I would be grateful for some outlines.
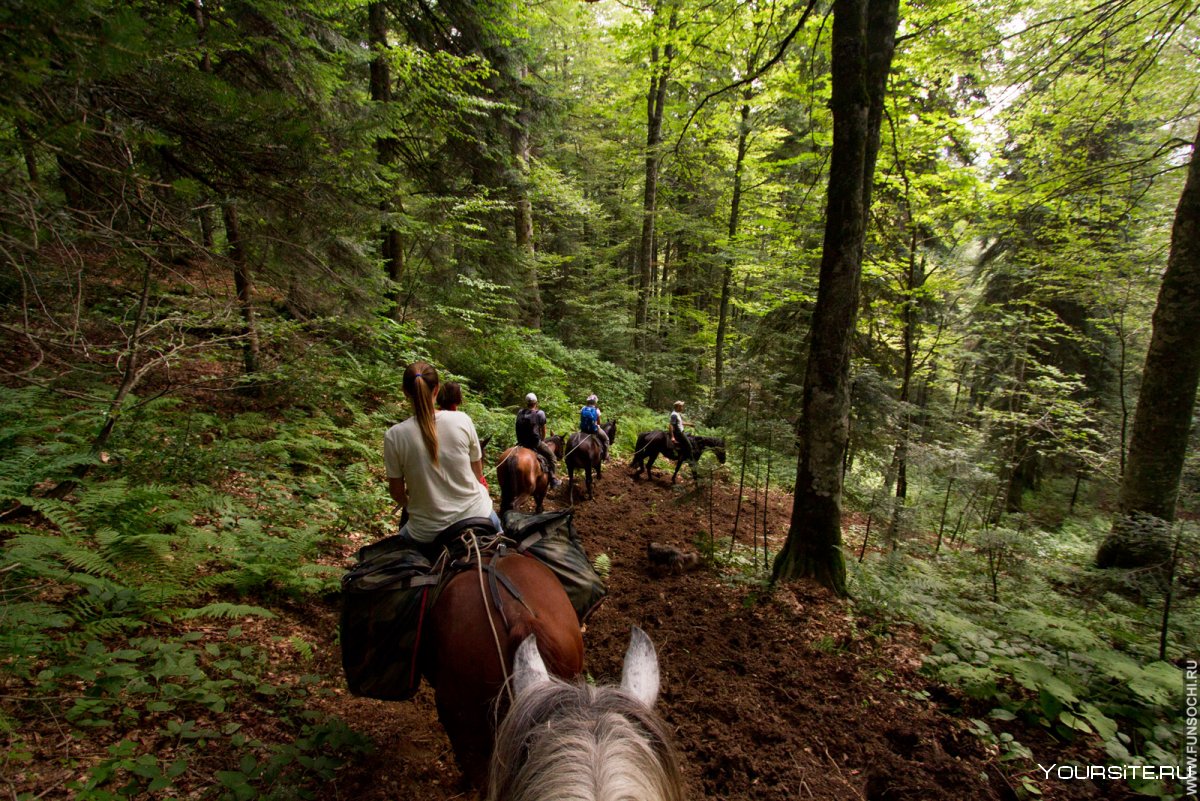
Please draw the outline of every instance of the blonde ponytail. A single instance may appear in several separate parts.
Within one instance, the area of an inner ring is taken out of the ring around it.
[[[439,385],[438,372],[426,362],[415,362],[406,368],[403,378],[403,390],[410,400],[428,453],[433,464],[438,466],[438,438],[435,420],[434,401]]]

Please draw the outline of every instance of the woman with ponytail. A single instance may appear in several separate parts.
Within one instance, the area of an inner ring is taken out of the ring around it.
[[[408,522],[401,527],[399,534],[418,548],[431,543],[439,533],[460,520],[475,517],[490,518],[498,530],[500,523],[483,480],[481,448],[473,422],[465,412],[434,409],[439,386],[438,372],[426,362],[415,362],[405,369],[402,389],[413,407],[413,416],[387,430],[384,440],[384,455],[390,495],[399,505],[408,509]]]

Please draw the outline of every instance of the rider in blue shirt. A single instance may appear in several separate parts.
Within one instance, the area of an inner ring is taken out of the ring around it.
[[[598,400],[596,394],[590,394],[586,401],[586,405],[580,409],[580,423],[579,428],[581,432],[593,435],[602,443],[602,461],[607,461],[610,442],[607,433],[600,427],[601,413],[597,406]]]

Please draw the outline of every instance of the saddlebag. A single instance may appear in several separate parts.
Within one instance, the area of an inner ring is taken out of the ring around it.
[[[424,619],[433,605],[439,576],[432,573],[430,561],[419,552],[405,547],[398,537],[394,536],[360,549],[357,564],[342,578],[342,606],[340,624],[340,639],[343,667],[348,687],[353,694],[383,700],[408,700],[419,690],[421,678],[417,657]]]
[[[565,589],[582,625],[606,597],[607,591],[603,581],[594,568],[582,546],[573,522],[573,514],[569,509],[528,515],[510,511],[504,516],[505,536],[517,543],[516,550],[538,560],[551,569]]]

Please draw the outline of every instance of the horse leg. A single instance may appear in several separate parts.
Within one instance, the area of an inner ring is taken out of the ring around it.
[[[488,758],[493,750],[494,734],[489,720],[492,708],[492,697],[465,698],[449,699],[443,694],[435,694],[438,717],[453,747],[456,762],[461,772],[464,785],[471,788],[486,787],[487,780]]]
[[[591,500],[594,498],[593,489],[593,480],[592,467],[590,464],[586,469],[586,483],[588,499]]]
[[[672,478],[672,484],[676,484],[677,477],[683,464],[684,460],[681,458],[676,462],[674,472]]]

